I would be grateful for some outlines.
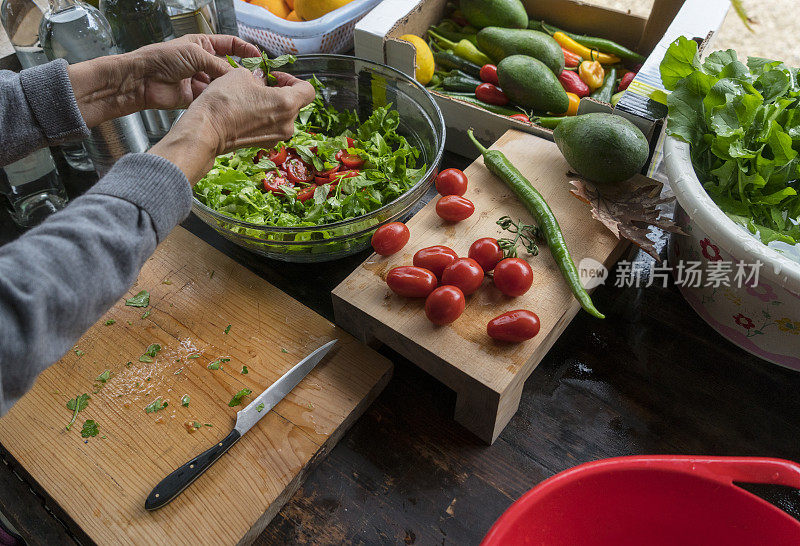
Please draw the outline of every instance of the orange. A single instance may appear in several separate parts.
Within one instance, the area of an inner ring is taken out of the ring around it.
[[[301,22],[303,21],[297,14],[294,10],[290,12],[286,18],[288,21]]]
[[[284,19],[289,15],[290,11],[284,0],[251,0],[250,4],[261,6],[277,16]]]

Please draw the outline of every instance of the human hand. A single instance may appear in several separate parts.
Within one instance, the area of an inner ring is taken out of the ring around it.
[[[259,146],[267,148],[274,146],[278,141],[290,139],[294,132],[294,121],[300,109],[311,102],[315,95],[313,85],[283,72],[271,72],[277,79],[274,86],[267,86],[263,77],[259,77],[244,68],[232,68],[227,74],[212,81],[181,117],[166,136],[149,151],[173,161],[185,174],[193,185],[210,170],[216,156],[242,147]]]
[[[168,109],[185,108],[214,80],[233,70],[229,63],[219,56],[229,55],[248,57],[261,55],[257,47],[233,36],[197,34],[184,36],[168,42],[149,45],[130,53],[99,58],[73,65],[68,68],[70,78],[81,113],[87,125],[91,127],[110,119],[145,109]]]

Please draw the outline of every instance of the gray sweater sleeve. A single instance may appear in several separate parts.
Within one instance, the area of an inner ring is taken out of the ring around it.
[[[0,415],[4,414],[32,385],[38,374],[68,351],[87,328],[121,297],[135,280],[141,267],[160,241],[190,212],[191,188],[184,174],[172,162],[152,154],[129,154],[121,159],[89,192],[14,241],[0,247]],[[12,127],[6,126],[9,118],[0,113],[0,150],[13,141],[25,139],[30,147],[81,132],[81,125],[69,118],[77,109],[68,78],[45,81],[36,89],[25,87],[23,75],[16,84],[4,75],[0,88],[10,85],[17,90],[9,94],[4,88],[0,112],[7,111],[8,104],[22,105],[22,95],[29,107],[27,116]],[[60,118],[59,112],[73,112]]]
[[[89,131],[80,113],[67,72],[67,63],[62,58],[46,64],[21,71],[19,74],[5,70],[0,71],[0,165],[5,165],[19,159],[41,147],[87,137]]]

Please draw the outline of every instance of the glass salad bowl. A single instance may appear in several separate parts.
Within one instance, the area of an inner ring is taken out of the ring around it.
[[[431,185],[438,169],[445,143],[445,126],[442,114],[431,95],[417,82],[395,69],[376,63],[349,56],[320,54],[299,56],[295,63],[280,68],[302,79],[309,79],[314,75],[325,87],[322,92],[325,103],[341,111],[349,110],[357,113],[362,122],[367,119],[375,108],[390,104],[399,113],[400,125],[398,132],[420,151],[417,167],[426,166],[424,174],[410,189],[391,202],[367,214],[324,225],[301,227],[281,227],[250,223],[232,218],[214,210],[193,197],[193,212],[219,233],[239,246],[272,259],[294,262],[318,262],[334,260],[359,252],[369,246],[372,233],[383,224],[404,219]]]

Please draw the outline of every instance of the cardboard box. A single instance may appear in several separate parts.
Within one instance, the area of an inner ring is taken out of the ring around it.
[[[655,0],[650,15],[645,18],[572,0],[523,0],[529,15],[570,31],[611,39],[649,57],[614,111],[610,105],[585,98],[581,100],[579,113],[602,111],[618,113],[633,121],[651,141],[660,133],[662,119],[667,115],[658,67],[669,44],[681,34],[707,43],[720,27],[730,5],[728,0]],[[415,48],[409,43],[396,38],[408,33],[424,36],[425,31],[444,16],[447,0],[385,0],[363,19],[355,28],[355,56],[387,64],[413,77],[415,69]],[[510,128],[526,131],[552,140],[552,131],[513,120],[435,93],[436,100],[444,116],[448,129],[447,149],[468,157],[475,157],[478,153],[465,135],[470,126],[482,142],[492,143]]]

